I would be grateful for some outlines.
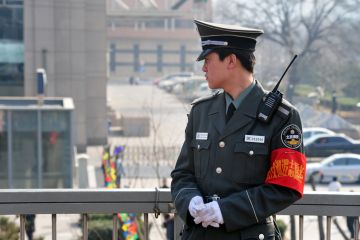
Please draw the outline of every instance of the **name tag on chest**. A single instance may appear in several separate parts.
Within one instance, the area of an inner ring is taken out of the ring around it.
[[[264,143],[265,141],[265,136],[251,135],[245,135],[245,142],[260,143]]]
[[[196,140],[207,140],[208,138],[208,133],[204,132],[197,132],[196,135]]]

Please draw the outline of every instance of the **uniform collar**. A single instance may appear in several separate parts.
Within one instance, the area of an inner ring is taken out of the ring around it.
[[[232,102],[236,109],[238,109],[240,105],[247,95],[249,94],[256,84],[255,83],[255,79],[245,90],[241,92],[239,96],[235,99],[232,99],[232,98],[229,94],[225,92],[226,109],[226,113],[230,104],[231,104]]]
[[[224,92],[218,95],[214,100],[211,105],[208,113],[212,123],[219,133],[224,136],[228,135],[237,130],[245,126],[251,122],[255,120],[258,106],[263,97],[265,92],[260,83],[255,80],[254,82],[254,86],[250,89],[248,94],[244,97],[244,101],[240,103],[238,111],[236,110],[234,114],[227,125],[225,121],[226,99]]]

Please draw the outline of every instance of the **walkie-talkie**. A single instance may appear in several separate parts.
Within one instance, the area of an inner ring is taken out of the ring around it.
[[[297,55],[295,55],[278,82],[272,91],[267,94],[263,99],[263,101],[259,104],[257,118],[259,120],[262,122],[267,123],[270,121],[273,115],[278,108],[282,100],[283,95],[278,89],[279,86],[283,78],[290,67],[294,61],[297,57]]]

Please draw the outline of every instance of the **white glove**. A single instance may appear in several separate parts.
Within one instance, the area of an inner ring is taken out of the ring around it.
[[[213,222],[202,222],[202,226],[205,228],[207,228],[209,225],[213,227],[218,228],[220,227],[219,223]]]
[[[208,227],[206,226],[210,225],[214,227],[218,227],[219,224],[223,224],[224,222],[223,218],[219,205],[217,201],[215,201],[205,204],[205,208],[199,211],[199,213],[196,218],[195,216],[194,222],[198,225],[201,221],[203,227]],[[212,223],[217,223],[217,225],[215,224]]]
[[[205,208],[205,205],[203,201],[203,198],[199,196],[196,196],[192,198],[189,204],[189,206],[188,208],[191,215],[191,216],[195,218],[198,217],[199,212]]]

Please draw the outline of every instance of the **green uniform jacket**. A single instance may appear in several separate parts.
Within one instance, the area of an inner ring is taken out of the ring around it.
[[[267,183],[266,179],[271,166],[270,158],[273,151],[279,149],[292,150],[303,156],[303,147],[301,139],[301,122],[297,110],[288,103],[283,101],[270,123],[266,124],[256,120],[258,105],[266,93],[256,80],[256,85],[246,97],[227,124],[225,122],[225,100],[224,93],[219,92],[214,95],[194,102],[188,118],[188,122],[185,132],[185,140],[175,167],[171,174],[172,178],[171,191],[177,212],[185,223],[184,230],[182,234],[182,239],[254,239],[258,239],[258,234],[265,234],[265,238],[273,235],[273,224],[268,222],[268,217],[285,208],[301,197],[303,190],[297,191],[281,184]],[[215,194],[221,197],[218,201],[224,221],[223,225],[219,228],[203,228],[201,224],[195,225],[192,217],[188,211],[190,200],[195,196],[211,196]],[[299,128],[298,134],[300,138],[294,146],[284,143],[285,138],[292,137],[284,130],[290,126]],[[270,229],[261,227],[254,231],[244,231],[263,224],[270,225]],[[260,136],[260,140],[245,140],[245,135]],[[306,173],[303,168],[302,177]],[[256,236],[246,236],[251,234]]]

